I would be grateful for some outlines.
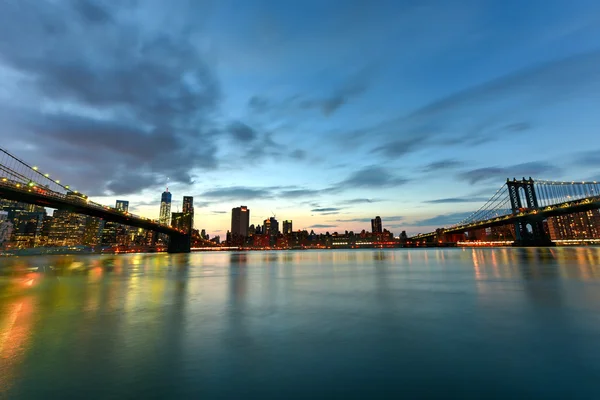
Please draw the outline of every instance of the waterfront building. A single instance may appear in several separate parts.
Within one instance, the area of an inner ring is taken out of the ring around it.
[[[231,218],[231,233],[233,237],[244,237],[248,236],[249,225],[250,217],[250,210],[245,206],[241,206],[232,209]]]
[[[547,218],[548,231],[552,240],[594,239],[600,237],[600,210],[597,209],[588,211]]]
[[[372,232],[374,234],[381,233],[383,232],[382,225],[382,221],[380,217],[381,216],[376,216],[375,218],[371,220]]]
[[[95,246],[101,242],[104,225],[104,221],[98,218],[75,213],[65,210],[55,210],[53,216],[52,224],[49,230],[48,237],[48,244],[55,246],[69,246],[82,245]]]
[[[284,221],[283,222],[283,234],[286,235],[291,235],[293,231],[292,225],[292,221],[290,220],[286,220]]]

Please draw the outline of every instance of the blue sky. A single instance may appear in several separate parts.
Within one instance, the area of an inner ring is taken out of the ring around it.
[[[281,1],[61,1],[21,0],[0,3],[0,136],[2,147],[106,204],[128,198],[135,213],[157,218],[161,193],[168,181],[176,209],[183,195],[193,195],[196,203],[196,227],[222,236],[230,225],[230,208],[247,204],[254,225],[272,215],[294,221],[294,229],[313,229],[318,232],[370,229],[369,220],[379,214],[390,231],[423,232],[455,222],[478,207],[499,188],[507,177],[531,176],[538,179],[592,180],[600,177],[600,112],[600,5],[594,1]]]

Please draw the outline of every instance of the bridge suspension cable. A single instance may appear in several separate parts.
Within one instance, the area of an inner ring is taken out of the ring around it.
[[[453,226],[459,226],[503,216],[510,214],[511,210],[510,199],[508,195],[508,191],[505,182],[489,200],[476,211],[466,218]]]
[[[538,202],[541,207],[545,207],[577,200],[600,196],[600,183],[595,181],[590,182],[582,181],[581,182],[575,181],[567,182],[553,181],[537,180],[535,184]]]

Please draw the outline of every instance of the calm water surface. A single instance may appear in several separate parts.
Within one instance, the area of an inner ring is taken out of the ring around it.
[[[0,399],[216,398],[515,398],[600,399],[600,248],[380,250],[167,254],[144,255],[21,257],[0,259]]]

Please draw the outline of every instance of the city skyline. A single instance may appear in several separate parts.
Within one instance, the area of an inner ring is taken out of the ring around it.
[[[392,2],[306,2],[293,8],[275,1],[245,2],[234,9],[227,4],[167,6],[158,2],[112,5],[99,1],[83,1],[89,7],[26,1],[0,4],[0,34],[15,39],[0,43],[0,138],[7,149],[104,205],[125,199],[131,212],[159,220],[161,193],[167,180],[175,198],[168,212],[184,209],[183,196],[194,196],[194,227],[222,237],[231,225],[231,209],[245,203],[252,211],[249,224],[261,224],[275,214],[282,220],[293,220],[295,229],[322,232],[368,230],[374,216],[381,216],[384,230],[413,234],[452,224],[481,206],[507,178],[529,176],[535,179],[600,180],[597,97],[600,80],[600,26],[594,18],[600,8],[595,2],[524,4],[520,2],[475,2],[459,9],[451,4]]]

